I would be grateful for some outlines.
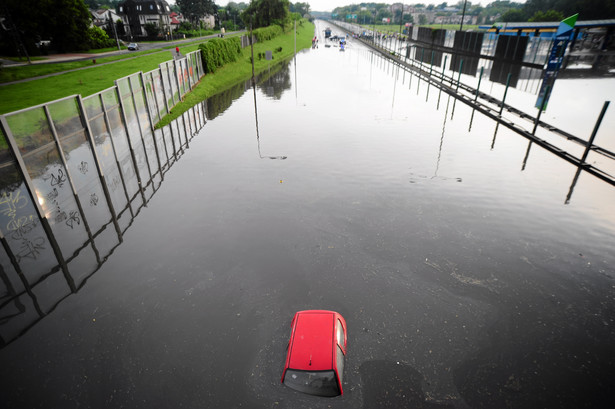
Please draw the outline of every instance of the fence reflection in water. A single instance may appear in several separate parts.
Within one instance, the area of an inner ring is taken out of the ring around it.
[[[146,73],[138,73],[116,81],[116,86],[88,97],[73,96],[24,110],[0,116],[0,279],[0,347],[9,343],[54,309],[67,296],[79,290],[90,276],[95,273],[122,241],[123,235],[141,209],[158,189],[166,172],[188,146],[190,140],[206,123],[206,105],[201,102],[162,129],[155,129],[154,124],[172,108],[201,78],[203,71],[199,51],[183,59],[164,63],[156,70]]]

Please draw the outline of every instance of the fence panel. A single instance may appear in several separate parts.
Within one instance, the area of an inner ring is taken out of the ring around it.
[[[117,174],[112,172],[106,175],[107,179],[107,185],[111,194],[119,202],[116,206],[118,212],[129,204],[139,192],[139,184],[128,138],[127,129],[116,90],[110,89],[102,93],[103,105],[108,121],[112,143],[114,148],[114,155],[118,170]]]
[[[158,158],[153,133],[153,125],[150,120],[147,104],[145,91],[139,74],[136,74],[130,77],[131,90],[136,109],[137,119],[141,136],[142,139],[149,171],[152,178],[158,173],[159,168],[158,163]]]

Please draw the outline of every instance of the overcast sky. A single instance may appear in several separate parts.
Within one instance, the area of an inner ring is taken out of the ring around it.
[[[424,4],[440,4],[445,1],[450,5],[456,4],[459,0],[439,0],[441,1],[427,0],[404,1],[396,0],[373,0],[369,1],[365,0],[355,0],[357,1],[349,0],[299,0],[295,1],[291,0],[292,3],[302,2],[310,4],[311,11],[332,11],[334,8],[354,4],[359,4],[362,2],[368,2],[392,4],[396,3],[413,4],[423,3]],[[495,0],[469,0],[473,4],[480,4],[484,6],[494,1]],[[223,6],[227,5],[229,1],[241,2],[242,0],[214,0],[215,3],[219,6]],[[170,4],[174,4],[176,0],[166,0]],[[523,3],[526,1],[524,0],[516,0],[516,2]],[[245,2],[249,4],[249,0],[243,0]]]

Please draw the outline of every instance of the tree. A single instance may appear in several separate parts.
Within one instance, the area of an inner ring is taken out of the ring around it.
[[[578,13],[580,18],[584,20],[601,19],[611,19],[615,18],[615,0],[528,0],[523,7],[527,16],[533,16],[539,11],[544,13],[553,10],[561,12],[565,17]]]
[[[148,37],[152,38],[156,38],[161,32],[161,28],[158,24],[154,23],[147,23],[143,26],[146,32]]]
[[[115,23],[116,27],[116,31],[118,36],[120,37],[125,35],[126,33],[124,25],[122,20],[120,19],[118,19]]]
[[[555,21],[559,22],[563,20],[565,16],[561,12],[553,10],[549,10],[545,12],[538,11],[527,21],[532,22],[555,22]]]
[[[311,4],[307,3],[297,2],[299,3],[290,3],[290,12],[296,12],[303,16],[307,14],[310,14],[310,5]]]
[[[244,11],[241,16],[247,27],[252,20],[253,28],[266,27],[275,24],[279,25],[283,27],[290,22],[289,13],[289,0],[254,0]]]
[[[426,25],[428,22],[427,18],[425,14],[420,14],[419,17],[419,25]]]
[[[176,4],[179,6],[181,11],[188,20],[192,22],[193,25],[197,25],[199,20],[207,15],[214,15],[217,11],[217,7],[213,0],[176,0]]]
[[[51,47],[59,52],[63,52],[89,49],[88,41],[90,37],[88,30],[92,18],[83,0],[2,0],[3,6],[0,10],[1,14],[9,13],[12,22],[19,32],[22,40],[29,50],[35,50],[34,43],[39,40],[52,39]]]
[[[226,7],[225,10],[226,21],[223,21],[223,25],[228,29],[236,30],[242,28],[244,28],[242,19],[241,18],[241,11],[247,7],[246,3],[241,3],[229,2]]]
[[[527,21],[527,18],[525,12],[521,9],[510,9],[504,13],[501,18],[501,21],[506,22],[522,22]]]
[[[357,21],[362,24],[373,24],[374,22],[374,18],[372,12],[369,10],[361,10],[357,15]]]
[[[95,49],[99,49],[104,48],[111,47],[115,45],[115,41],[109,37],[105,31],[98,27],[93,26],[88,29],[89,39],[89,44],[90,48]]]
[[[376,17],[377,21],[381,21],[385,18],[391,18],[392,16],[392,14],[388,8],[382,8],[378,9]]]

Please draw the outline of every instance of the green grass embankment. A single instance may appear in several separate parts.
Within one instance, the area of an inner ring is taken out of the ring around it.
[[[28,66],[20,67],[20,78],[28,78],[91,65],[88,69],[64,73],[59,75],[0,87],[0,115],[49,102],[72,95],[80,94],[84,97],[104,90],[113,86],[115,80],[141,71],[147,72],[157,68],[159,64],[171,59],[171,52],[158,52],[154,53],[143,52],[97,59],[97,65],[92,65],[91,61],[82,61]],[[245,48],[239,61],[221,68],[213,74],[208,74],[194,91],[186,96],[184,102],[173,110],[173,119],[201,100],[230,87],[234,83],[251,77],[250,48]],[[267,42],[255,45],[256,70],[261,71],[273,63],[292,55],[294,51],[294,37],[292,31]],[[310,47],[315,25],[304,20],[302,25],[297,25],[297,50]],[[274,51],[281,46],[283,51],[274,54],[274,61],[259,61],[257,57],[259,52],[263,53],[267,50]],[[180,46],[180,51],[184,54],[197,50],[201,42]],[[117,61],[112,64],[98,65],[99,63]],[[2,75],[14,75],[5,73],[10,69],[5,68]],[[169,49],[175,48],[169,45]]]
[[[15,81],[82,68],[96,68],[91,60],[95,59],[97,65],[106,63],[132,59],[146,55],[161,53],[161,50],[170,50],[175,48],[175,45],[169,45],[157,49],[126,53],[118,55],[101,56],[96,54],[111,52],[116,52],[118,48],[91,50],[80,54],[91,54],[93,56],[79,60],[63,62],[48,62],[41,64],[24,65],[16,67],[9,66],[3,67],[0,71],[0,83],[5,83]],[[194,51],[195,47],[207,40],[199,39],[188,43],[184,43],[179,49],[183,52]],[[32,61],[39,61],[47,59],[42,57],[32,57]],[[170,59],[168,54],[163,53],[162,62]],[[14,57],[9,59],[17,61]],[[125,45],[121,49],[126,50]],[[131,73],[125,74],[130,76]],[[24,62],[22,58],[21,62]]]
[[[184,96],[184,100],[173,108],[170,114],[166,115],[156,126],[161,127],[166,125],[193,106],[207,98],[229,88],[238,82],[248,80],[252,76],[251,55],[250,47],[246,47],[237,61],[225,65],[214,72],[203,77],[198,85],[190,92]],[[255,43],[254,48],[255,72],[260,73],[278,62],[286,60],[294,54],[294,30],[290,31],[271,40],[261,43]],[[297,51],[311,47],[311,43],[314,33],[314,25],[304,20],[302,25],[297,24]],[[274,61],[268,61],[263,58],[259,60],[258,55],[263,54],[268,50],[273,52]]]
[[[113,86],[115,80],[141,71],[146,72],[158,68],[159,64],[170,60],[172,56],[170,51],[143,55],[136,58],[128,59],[105,65],[95,65],[88,69],[64,73],[53,77],[43,78],[16,84],[7,85],[0,87],[0,114],[3,114],[49,102],[71,95],[79,94],[85,97]],[[184,47],[180,47],[180,51],[184,54],[195,50],[199,47],[196,44]],[[62,63],[66,67],[70,67],[70,63]]]

